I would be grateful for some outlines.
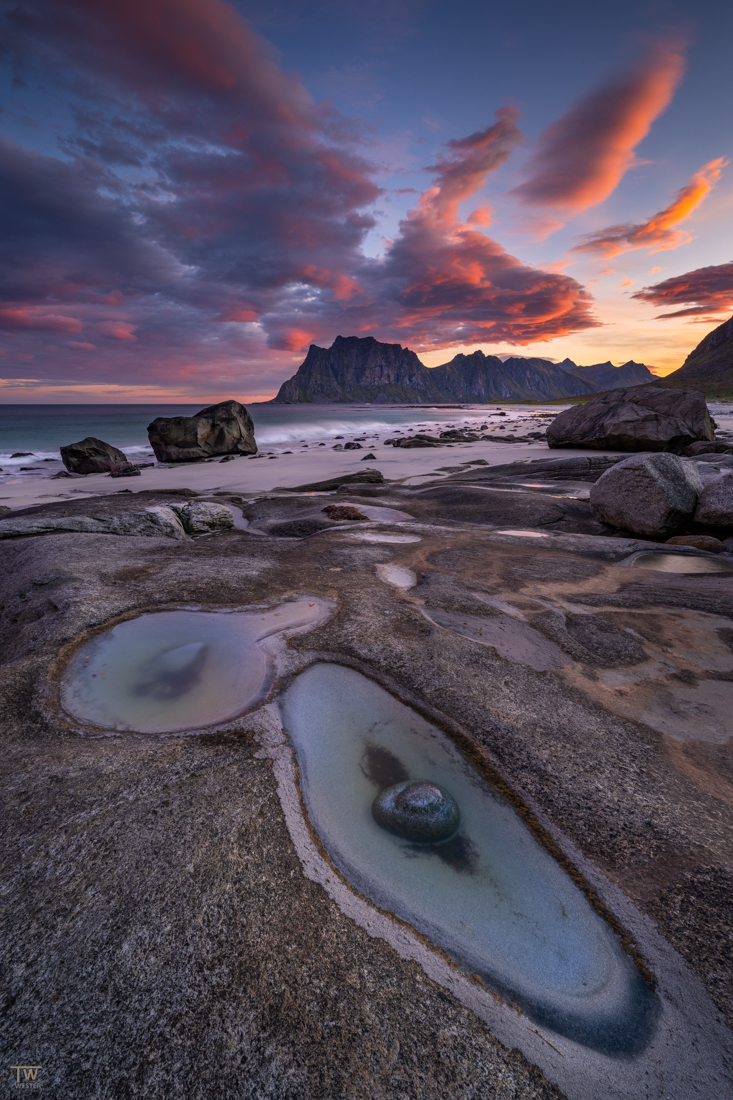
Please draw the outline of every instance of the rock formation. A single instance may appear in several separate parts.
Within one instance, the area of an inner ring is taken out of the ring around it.
[[[128,464],[127,456],[119,449],[105,442],[94,437],[87,437],[78,443],[74,443],[60,448],[62,461],[69,472],[78,474],[107,473],[117,466]]]
[[[257,452],[252,419],[244,406],[232,399],[204,409],[190,417],[156,418],[148,427],[148,438],[159,462],[175,462],[194,461],[227,454],[238,454],[251,455]]]
[[[175,511],[167,506],[150,507],[142,512],[126,511],[117,513],[109,512],[60,516],[52,514],[5,516],[0,520],[0,539],[6,539],[67,532],[90,534],[110,534],[123,536],[169,538],[180,541],[187,537],[184,528]]]
[[[585,404],[566,409],[547,428],[547,441],[550,448],[575,447],[637,451],[668,451],[679,453],[697,440],[713,441],[713,428],[704,397],[696,392],[640,388],[616,390],[600,395]]]
[[[673,534],[686,528],[693,516],[699,495],[703,490],[702,482],[693,465],[685,463],[674,454],[639,454],[624,460],[605,472],[590,489],[590,504],[595,518],[611,527],[648,537],[662,537]]]
[[[186,532],[192,536],[209,534],[215,531],[231,530],[234,526],[233,515],[231,509],[221,504],[203,501],[190,501],[185,504],[172,506],[176,512]]]
[[[338,337],[329,349],[311,345],[305,360],[294,376],[282,385],[274,402],[327,404],[341,402],[420,403],[486,402],[494,400],[547,400],[577,396],[623,385],[628,386],[653,378],[647,367],[631,362],[617,369],[609,363],[583,369],[569,360],[559,365],[541,358],[513,357],[504,360],[477,350],[469,355],[459,354],[446,364],[433,368],[425,367],[414,352],[397,344],[380,343],[372,337]]]

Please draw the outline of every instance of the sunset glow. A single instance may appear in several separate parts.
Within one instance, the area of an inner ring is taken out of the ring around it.
[[[459,10],[417,0],[399,12],[377,3],[360,13],[322,6],[307,14],[294,0],[273,13],[252,3],[223,0],[70,0],[62,6],[42,0],[5,13],[6,108],[0,122],[3,252],[0,312],[0,390],[6,402],[267,399],[315,343],[329,346],[337,335],[367,335],[413,347],[429,366],[445,362],[459,350],[569,358],[581,363],[643,361],[663,375],[677,368],[706,331],[733,310],[733,270],[727,244],[733,211],[724,68],[709,61],[725,38],[717,9],[702,4],[694,27],[620,7],[613,23],[568,9],[546,33],[522,30],[522,50],[510,45],[520,17],[494,15],[467,1]]]

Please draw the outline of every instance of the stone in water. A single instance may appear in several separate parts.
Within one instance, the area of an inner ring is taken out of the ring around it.
[[[386,788],[375,798],[372,808],[372,813],[377,824],[393,834],[415,842],[435,842],[446,840],[456,832],[460,822],[460,812],[457,804],[450,794],[436,783],[424,781],[405,781]]]

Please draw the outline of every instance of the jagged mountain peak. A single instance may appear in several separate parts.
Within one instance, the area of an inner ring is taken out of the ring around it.
[[[413,351],[398,344],[383,343],[372,337],[338,337],[328,349],[312,344],[305,359],[294,376],[284,383],[275,399],[276,403],[444,403],[498,400],[543,400],[580,395],[596,389],[547,359],[517,357],[503,362],[494,355],[486,356],[480,348],[468,353],[458,353],[450,362],[434,368],[427,368]]]

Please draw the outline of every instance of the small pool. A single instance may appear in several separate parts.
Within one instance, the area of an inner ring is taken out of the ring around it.
[[[531,832],[511,803],[472,767],[443,732],[360,673],[334,664],[317,664],[298,675],[281,699],[282,722],[296,753],[304,798],[310,821],[333,862],[350,884],[383,910],[402,919],[534,1021],[608,1055],[633,1053],[645,1045],[653,1027],[657,1002],[615,934],[560,865]],[[388,799],[390,787],[399,792],[419,782],[458,808],[460,824],[455,832],[438,842],[413,842],[378,824],[375,798]]]
[[[733,562],[722,561],[712,557],[650,551],[640,553],[632,558],[628,564],[635,567],[640,567],[668,573],[691,574],[733,573]]]
[[[545,532],[541,532],[531,529],[499,529],[494,532],[496,534],[522,537],[543,538],[548,538],[549,534]]]
[[[349,536],[354,539],[361,541],[372,543],[399,544],[404,544],[417,543],[421,541],[419,536],[357,531],[353,532],[349,531]]]
[[[324,604],[314,599],[300,599],[269,609],[237,612],[178,610],[142,614],[96,636],[80,648],[69,663],[62,679],[61,696],[63,707],[75,717],[103,729],[149,733],[174,732],[217,724],[236,717],[266,694],[272,684],[272,658],[259,643],[277,632],[306,627],[324,616]]]

